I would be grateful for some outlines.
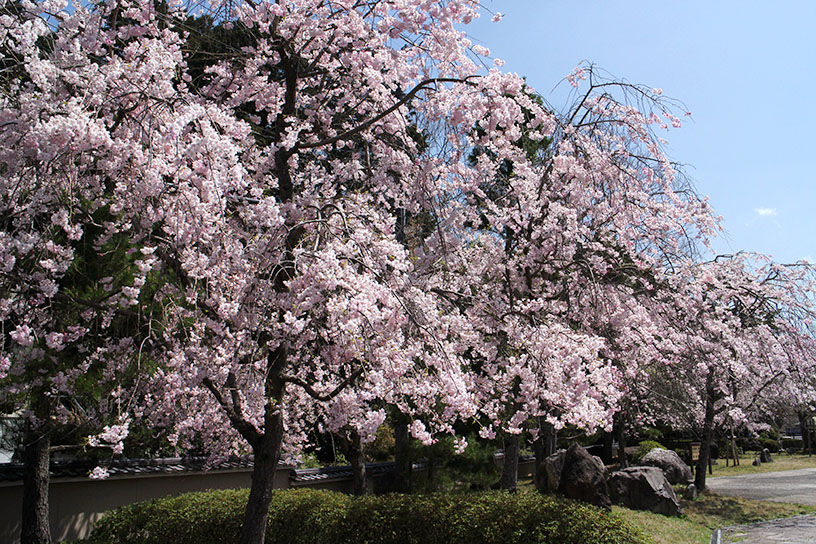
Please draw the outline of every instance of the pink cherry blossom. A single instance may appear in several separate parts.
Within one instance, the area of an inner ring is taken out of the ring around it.
[[[24,324],[16,327],[14,331],[12,331],[10,335],[13,340],[23,347],[27,347],[32,345],[34,340],[32,333],[32,331],[28,325]]]
[[[108,470],[103,467],[97,466],[91,472],[89,476],[91,479],[100,480],[106,479],[110,476]]]

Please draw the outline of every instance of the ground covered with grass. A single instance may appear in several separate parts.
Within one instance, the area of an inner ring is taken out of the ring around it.
[[[650,512],[633,510],[618,506],[613,506],[613,512],[642,531],[655,544],[709,544],[713,529],[734,525],[739,525],[799,515],[816,513],[816,507],[797,504],[752,500],[709,493],[703,493],[694,501],[679,499],[684,513],[683,517],[670,517]],[[775,462],[763,466],[767,469],[760,472],[771,472],[776,465],[777,470],[791,470],[801,468],[816,468],[816,456],[810,458],[806,455],[783,455],[774,456]],[[751,472],[739,472],[747,465],[755,470],[764,468],[750,466],[751,456],[748,462],[736,467],[727,467],[727,472],[718,474],[715,466],[714,476],[738,475]],[[528,478],[519,483],[524,492],[534,492],[533,482]],[[678,497],[682,496],[679,488]]]
[[[753,466],[752,462],[756,455],[752,452],[740,456],[740,464],[735,466],[729,462],[729,466],[725,466],[725,459],[719,459],[718,464],[713,466],[713,473],[712,477],[723,476],[735,476],[743,474],[750,474],[791,470],[810,468],[816,468],[816,455],[810,456],[806,454],[788,454],[783,452],[776,454],[772,454],[773,463],[764,463],[759,466]]]
[[[649,512],[633,510],[613,505],[613,512],[619,515],[630,523],[643,531],[653,544],[709,544],[711,529],[687,518],[670,517]]]

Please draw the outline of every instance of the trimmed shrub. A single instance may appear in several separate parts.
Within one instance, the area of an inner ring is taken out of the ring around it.
[[[759,437],[744,437],[739,439],[738,440],[738,445],[745,451],[761,451],[762,448]]]
[[[793,438],[789,438],[787,439],[782,439],[782,445],[784,449],[797,451],[803,449],[804,445],[803,439]]]
[[[395,454],[395,436],[393,427],[388,423],[384,423],[377,428],[374,441],[366,444],[364,450],[367,460],[374,462],[380,462],[392,460]]]
[[[647,440],[639,443],[638,448],[636,452],[632,454],[632,461],[635,463],[639,463],[643,457],[647,454],[653,449],[657,448],[664,449],[668,449],[660,443],[652,440]]]
[[[417,495],[394,494],[378,496],[352,497],[335,492],[319,490],[287,490],[275,492],[271,505],[266,544],[480,544],[496,544],[510,542],[517,544],[646,544],[646,538],[619,517],[592,506],[562,498],[529,492],[511,494],[500,491]],[[246,489],[194,493],[140,503],[116,509],[103,517],[85,544],[225,544],[237,541],[248,493]]]
[[[777,440],[769,438],[760,438],[760,444],[761,448],[766,448],[772,453],[778,453],[780,448],[779,442]]]
[[[469,436],[467,448],[462,454],[453,454],[453,447],[444,467],[440,471],[440,486],[433,491],[451,491],[459,489],[485,490],[498,481],[499,471],[494,459],[494,454],[496,450],[495,444]]]
[[[745,451],[754,451],[759,452],[766,447],[772,453],[777,453],[780,448],[779,442],[775,439],[760,435],[759,437],[754,437],[744,438],[738,441]]]
[[[118,508],[104,515],[86,541],[96,544],[131,543],[157,544],[161,543],[224,542],[235,542],[240,532],[241,522],[249,491],[241,490],[224,490],[182,494],[178,496],[151,500]]]

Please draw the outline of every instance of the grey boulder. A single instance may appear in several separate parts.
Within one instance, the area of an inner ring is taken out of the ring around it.
[[[658,448],[653,449],[642,458],[640,465],[656,467],[662,470],[668,481],[672,484],[684,484],[693,481],[693,475],[690,469],[675,451]]]
[[[535,479],[536,488],[541,491],[556,492],[559,490],[563,468],[567,450],[561,449],[544,459],[538,469]],[[598,469],[602,473],[605,480],[608,478],[608,471],[602,460],[596,456],[591,457]]]
[[[605,466],[578,444],[573,444],[564,455],[563,466],[560,477],[558,492],[569,498],[582,501],[610,510],[611,504],[605,474]]]
[[[683,494],[686,500],[694,500],[698,498],[698,492],[695,484],[692,483],[688,485]]]
[[[553,492],[557,491],[560,484],[561,472],[562,472],[566,450],[558,450],[557,452],[545,458],[538,468],[535,479],[537,489],[543,492]]]
[[[646,510],[670,516],[678,516],[682,514],[680,506],[674,491],[662,470],[656,467],[637,466],[620,470],[612,473],[610,480],[610,490],[612,498],[617,504],[621,504],[629,508],[639,510]]]

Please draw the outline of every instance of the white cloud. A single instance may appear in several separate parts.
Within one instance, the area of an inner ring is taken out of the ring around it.
[[[755,212],[762,217],[772,217],[778,215],[777,209],[773,208],[755,208]]]

